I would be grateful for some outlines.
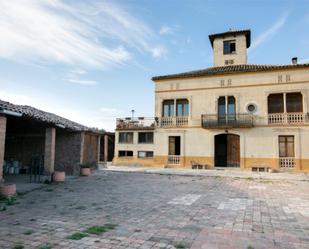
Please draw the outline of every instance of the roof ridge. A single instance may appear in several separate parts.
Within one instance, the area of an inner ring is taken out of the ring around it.
[[[152,77],[152,81],[163,79],[182,78],[189,77],[206,76],[220,74],[225,73],[234,74],[232,73],[253,72],[267,70],[285,69],[288,68],[292,69],[295,68],[309,67],[309,63],[304,63],[300,64],[241,64],[222,66],[210,67],[202,69],[193,70],[180,73],[178,73]]]

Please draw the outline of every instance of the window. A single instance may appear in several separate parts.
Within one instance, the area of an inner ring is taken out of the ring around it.
[[[294,136],[279,136],[279,157],[294,157]]]
[[[170,117],[174,116],[174,100],[164,100],[163,103],[163,117]]]
[[[153,143],[153,132],[139,132],[138,135],[138,143]]]
[[[283,94],[272,94],[268,96],[268,113],[283,113],[284,111],[284,105]]]
[[[247,105],[247,108],[246,108],[249,113],[255,113],[257,111],[257,107],[256,104],[251,103]]]
[[[120,132],[119,135],[119,143],[133,143],[133,132]]]
[[[234,60],[225,60],[225,65],[230,65],[234,64]]]
[[[290,113],[297,112],[303,112],[303,107],[302,94],[300,93],[287,93],[286,96],[286,112]]]
[[[133,151],[119,151],[118,154],[119,157],[133,157]]]
[[[188,116],[189,114],[189,107],[188,100],[186,99],[180,99],[176,101],[177,105],[177,116]]]
[[[227,114],[229,118],[234,118],[236,111],[235,97],[233,96],[220,96],[218,100],[218,113],[219,119],[221,118],[225,119],[226,114]],[[226,106],[226,102],[227,100],[227,104]]]
[[[138,158],[153,158],[153,151],[138,151]]]
[[[286,104],[286,111],[284,108],[284,94],[280,93],[281,94],[270,94],[268,97],[268,113],[282,113],[286,112],[288,113],[299,112],[303,112],[303,98],[301,93],[287,93],[285,94]]]
[[[234,40],[230,40],[228,41],[224,41],[223,44],[223,53],[226,54],[231,54],[236,52],[236,41]]]

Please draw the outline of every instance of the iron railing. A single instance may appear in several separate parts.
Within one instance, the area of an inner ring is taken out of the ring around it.
[[[245,113],[247,114],[227,114],[223,115],[211,114],[206,114],[202,115],[201,119],[202,127],[207,129],[226,128],[249,128],[254,126],[254,119],[252,114]]]

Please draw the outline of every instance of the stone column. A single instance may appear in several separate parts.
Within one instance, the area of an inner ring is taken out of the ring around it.
[[[55,146],[56,132],[56,128],[52,127],[50,128],[46,128],[45,135],[45,144],[44,163],[44,171],[46,175],[49,175],[53,173],[54,172],[55,156]]]
[[[4,116],[0,116],[0,182],[3,181],[3,165],[4,161],[5,145],[6,127],[6,117]]]
[[[104,161],[107,162],[108,160],[108,136],[106,133],[104,136]]]
[[[97,163],[101,162],[100,161],[100,157],[101,147],[101,137],[99,134],[97,144]]]

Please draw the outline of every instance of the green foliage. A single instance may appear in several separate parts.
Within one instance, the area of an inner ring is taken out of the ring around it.
[[[24,246],[21,244],[17,244],[12,248],[15,249],[24,249]]]
[[[32,230],[28,230],[23,233],[25,235],[29,235],[33,234],[33,231]]]
[[[73,240],[79,240],[85,237],[88,237],[88,234],[80,232],[77,232],[68,237],[66,238]]]
[[[183,243],[179,243],[175,245],[175,248],[178,249],[185,249],[186,248],[185,245],[181,244]]]
[[[52,249],[52,246],[49,244],[45,244],[47,245],[43,245],[38,248],[40,249]]]
[[[90,234],[92,234],[101,235],[101,234],[114,229],[118,226],[117,225],[108,223],[102,226],[93,226],[88,228],[83,232]]]

